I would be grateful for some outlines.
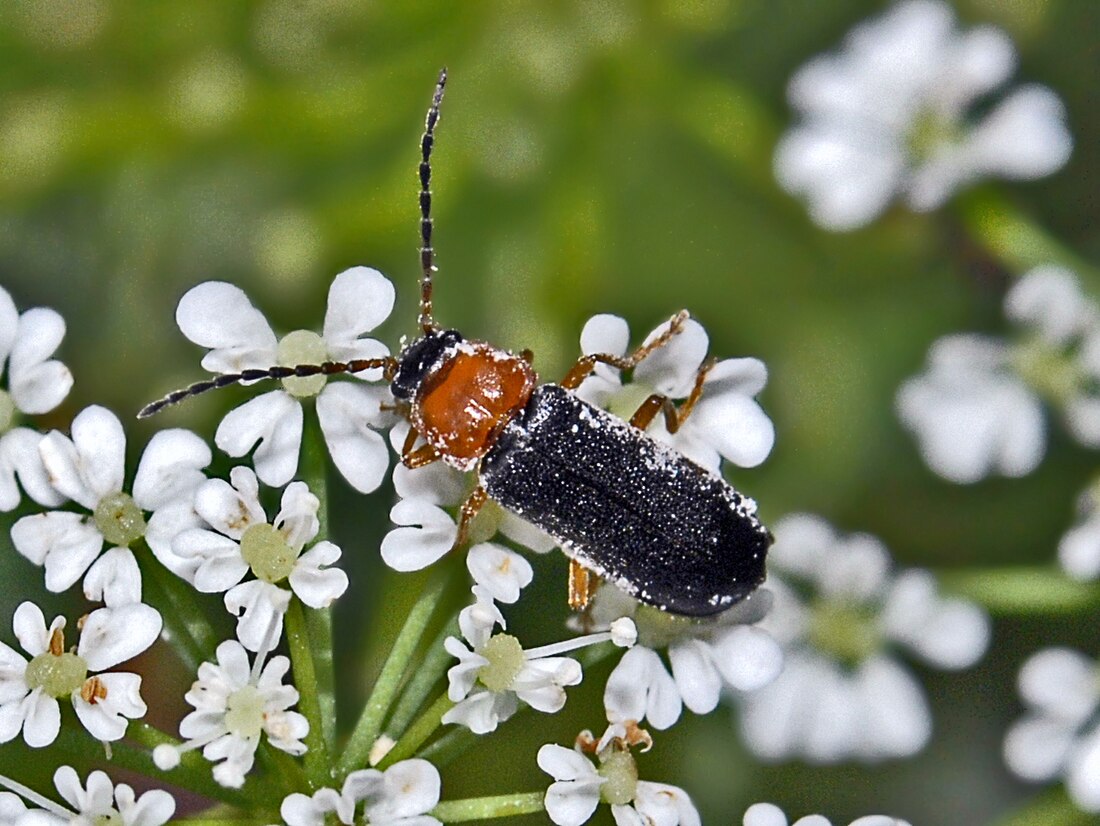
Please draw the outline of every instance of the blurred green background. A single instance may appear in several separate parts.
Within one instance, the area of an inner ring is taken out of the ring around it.
[[[819,231],[771,177],[771,150],[790,117],[783,90],[793,70],[884,4],[859,0],[693,0],[441,3],[310,0],[140,2],[7,0],[0,5],[0,280],[22,309],[42,303],[60,310],[70,326],[61,354],[77,376],[73,393],[46,424],[64,427],[88,403],[106,404],[126,419],[145,402],[200,377],[199,355],[174,327],[174,306],[188,287],[210,278],[238,283],[280,331],[319,325],[330,278],[355,263],[376,266],[397,282],[399,306],[377,336],[392,345],[414,330],[418,245],[415,170],[423,117],[439,67],[448,66],[450,79],[434,157],[438,320],[513,349],[531,347],[542,376],[559,377],[575,356],[583,321],[598,311],[622,314],[638,337],[683,306],[708,328],[714,355],[762,357],[771,373],[762,401],[777,425],[777,446],[766,465],[730,476],[758,501],[767,522],[796,509],[821,513],[841,528],[880,535],[901,563],[940,569],[1048,561],[1096,464],[1052,426],[1048,460],[1027,479],[954,487],[932,477],[893,414],[893,393],[919,367],[933,338],[955,330],[1002,330],[1000,303],[1009,275],[968,236],[953,207],[921,217],[896,209],[864,231],[840,235]],[[1096,654],[1093,617],[998,619],[992,651],[978,667],[960,675],[920,672],[935,708],[936,738],[919,758],[872,767],[761,766],[746,755],[727,710],[682,720],[641,762],[644,777],[685,786],[709,824],[738,823],[747,804],[772,799],[794,815],[821,811],[837,823],[883,811],[926,826],[988,822],[1037,792],[1011,779],[999,759],[1003,728],[1020,713],[1013,680],[1020,662],[1041,644],[1070,643]],[[1009,31],[1020,52],[1019,78],[1047,83],[1065,100],[1077,146],[1068,166],[1049,180],[1000,188],[1008,199],[1087,258],[1100,254],[1096,91],[1100,5],[1090,0],[966,0],[956,4],[964,22],[992,22]],[[393,633],[419,578],[386,575],[376,557],[392,493],[357,497],[333,480],[333,531],[355,585],[336,612],[344,706],[353,712],[378,661],[362,651]],[[446,798],[545,788],[533,759],[537,745],[601,726],[600,694],[608,668],[589,672],[562,715],[517,721],[443,775]],[[512,617],[521,637],[537,642],[562,635],[564,562],[556,556],[539,561],[534,607]],[[156,428],[184,425],[210,437],[221,414],[248,395],[237,388],[204,398],[129,429],[133,459]],[[0,559],[0,638],[8,641],[14,605],[41,596],[41,575],[7,547]],[[191,680],[166,657],[159,681],[147,677],[145,697],[168,727]],[[25,759],[25,748],[4,746],[0,769]]]

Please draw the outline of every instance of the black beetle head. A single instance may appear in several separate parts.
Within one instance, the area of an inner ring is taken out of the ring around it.
[[[453,349],[464,337],[456,330],[432,331],[413,341],[402,350],[398,358],[398,367],[391,384],[391,391],[395,398],[408,401],[412,399],[424,379]]]

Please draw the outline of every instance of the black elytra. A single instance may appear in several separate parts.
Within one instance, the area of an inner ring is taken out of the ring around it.
[[[481,463],[481,482],[493,500],[551,534],[571,557],[639,600],[669,612],[691,616],[713,615],[744,599],[763,582],[770,534],[756,517],[756,504],[716,475],[619,418],[581,400],[577,395],[554,384],[538,386],[522,413],[509,422]]]

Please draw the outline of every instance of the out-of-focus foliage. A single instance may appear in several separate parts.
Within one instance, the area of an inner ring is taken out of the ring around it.
[[[185,289],[207,278],[237,282],[282,330],[318,323],[332,275],[356,263],[379,267],[399,285],[398,309],[378,336],[392,345],[414,331],[418,246],[415,170],[422,119],[439,66],[451,75],[434,160],[438,319],[471,335],[535,352],[540,375],[556,378],[573,359],[582,322],[595,312],[616,312],[641,331],[685,306],[707,326],[715,355],[758,355],[771,369],[764,401],[779,434],[771,460],[735,478],[771,521],[792,509],[819,512],[844,529],[871,531],[904,563],[938,568],[1049,561],[1095,462],[1057,435],[1048,459],[1030,478],[957,487],[934,479],[895,420],[894,391],[919,366],[932,339],[955,330],[998,330],[1006,275],[965,234],[952,207],[925,216],[894,210],[866,230],[838,236],[817,229],[771,177],[771,151],[789,116],[782,92],[793,70],[883,4],[858,0],[692,0],[445,3],[308,0],[138,2],[10,0],[0,5],[0,279],[21,306],[52,305],[69,321],[63,356],[77,377],[74,391],[55,418],[61,426],[89,402],[108,405],[124,417],[163,392],[201,377],[197,352],[174,328],[173,309]],[[999,757],[1004,726],[1018,714],[1014,670],[1041,641],[1096,642],[1071,620],[999,622],[992,652],[978,668],[961,675],[925,674],[937,726],[932,745],[915,760],[869,768],[760,767],[746,755],[725,712],[688,720],[660,738],[641,769],[689,790],[708,824],[729,823],[755,800],[772,799],[792,813],[825,812],[838,821],[876,810],[924,824],[980,823],[1032,793],[1010,778]],[[1077,149],[1064,171],[1043,182],[1004,186],[1009,198],[1086,257],[1100,253],[1095,65],[1100,6],[1086,0],[959,0],[962,20],[993,22],[1010,32],[1022,57],[1019,76],[1051,85],[1066,103]],[[332,531],[343,547],[354,591],[336,613],[345,693],[359,699],[404,605],[373,602],[382,587],[377,551],[390,499],[386,489],[367,500],[336,488]],[[597,707],[605,671],[593,670],[562,715],[519,727],[495,743],[494,772],[459,761],[444,776],[448,797],[543,787],[533,756],[539,744],[603,725],[576,712]],[[218,416],[244,392],[227,389],[131,428],[134,456],[156,428],[183,424],[209,436]],[[558,556],[537,562],[545,610],[515,625],[549,628],[546,617],[563,616],[564,565]],[[8,550],[0,560],[3,628],[30,575],[27,563]],[[181,696],[190,678],[169,669],[155,691]],[[0,765],[27,752],[5,746]]]

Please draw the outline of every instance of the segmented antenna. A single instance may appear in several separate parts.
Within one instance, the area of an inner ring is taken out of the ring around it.
[[[431,171],[430,158],[434,143],[434,131],[440,116],[440,105],[443,97],[447,76],[447,71],[445,67],[440,73],[431,104],[426,116],[425,129],[421,141],[422,159],[419,166],[419,175],[421,186],[419,201],[421,216],[420,227],[422,242],[420,253],[422,272],[419,323],[424,333],[432,333],[436,328],[432,313],[432,298],[434,263],[434,251],[432,246],[431,189]]]
[[[392,357],[354,360],[347,362],[324,362],[320,364],[308,364],[293,366],[277,366],[269,368],[247,369],[237,373],[224,374],[191,384],[187,387],[174,391],[163,398],[145,406],[136,414],[139,419],[151,416],[188,398],[241,382],[322,375],[332,375],[340,373],[354,373],[381,368],[387,381],[391,380],[396,371],[397,361]]]

